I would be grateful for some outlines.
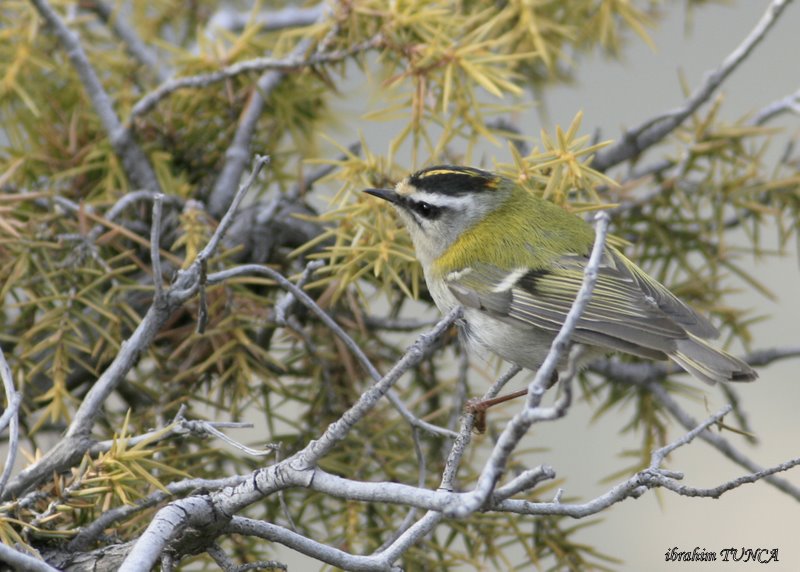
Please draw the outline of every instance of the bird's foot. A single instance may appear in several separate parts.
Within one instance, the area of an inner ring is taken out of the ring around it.
[[[483,434],[486,430],[486,412],[490,407],[527,395],[529,390],[525,389],[505,395],[489,399],[474,398],[467,401],[465,405],[465,411],[475,416],[474,427],[475,431]]]

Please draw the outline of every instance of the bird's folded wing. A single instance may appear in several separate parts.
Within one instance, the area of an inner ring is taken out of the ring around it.
[[[592,296],[577,325],[573,340],[649,357],[663,358],[665,354],[674,351],[676,340],[683,339],[690,333],[702,338],[713,337],[717,332],[710,323],[687,306],[656,281],[646,275],[617,251],[609,248],[605,255]],[[575,299],[583,281],[587,257],[569,254],[560,258],[547,270],[516,269],[506,270],[485,263],[451,273],[445,277],[450,290],[464,306],[479,309],[496,318],[511,323],[526,324],[557,332],[561,327]]]

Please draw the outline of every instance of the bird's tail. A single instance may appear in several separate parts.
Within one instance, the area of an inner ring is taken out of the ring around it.
[[[717,382],[747,382],[755,380],[758,376],[757,372],[741,360],[713,347],[697,337],[690,334],[688,339],[677,341],[677,347],[675,352],[669,354],[669,357],[685,370],[703,382],[713,385]]]

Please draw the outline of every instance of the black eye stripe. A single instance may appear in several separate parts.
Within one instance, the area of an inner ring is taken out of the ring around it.
[[[423,201],[408,200],[406,203],[407,207],[422,217],[429,220],[434,220],[442,214],[443,208]]]

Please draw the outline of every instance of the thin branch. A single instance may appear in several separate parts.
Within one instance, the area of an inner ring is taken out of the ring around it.
[[[617,143],[598,151],[591,165],[594,169],[605,171],[622,162],[636,157],[650,147],[661,141],[710,98],[715,91],[727,78],[749,55],[764,38],[791,0],[772,0],[768,8],[754,28],[738,46],[725,58],[718,68],[706,75],[702,83],[689,97],[681,107],[658,116],[625,133]]]
[[[310,26],[318,21],[323,12],[324,2],[308,8],[292,6],[288,6],[280,9],[260,11],[254,18],[251,12],[238,12],[228,7],[217,11],[210,19],[207,27],[212,30],[218,28],[234,32],[241,32],[246,26],[256,25],[261,32],[271,32],[285,29]]]
[[[11,422],[15,415],[17,415],[19,406],[22,401],[21,393],[15,392],[12,396],[6,395],[6,406],[3,411],[2,415],[0,415],[0,432],[1,434]]]
[[[227,435],[215,428],[220,424],[196,420],[192,421],[187,420],[185,424],[193,432],[205,432],[217,438],[231,446],[248,455],[258,457],[274,454],[276,445],[270,445],[266,448],[262,449],[255,449],[244,445],[227,436]],[[238,423],[236,427],[252,427],[252,423]]]
[[[465,499],[446,511],[447,516],[462,518],[480,508],[489,498],[504,470],[509,457],[519,442],[534,422],[551,417],[543,415],[539,408],[543,395],[563,354],[568,350],[570,339],[579,319],[590,299],[597,279],[599,267],[604,255],[605,243],[609,221],[608,214],[602,211],[595,216],[596,224],[594,245],[585,269],[583,283],[562,327],[552,343],[550,350],[529,386],[526,407],[508,423],[499,438],[479,478],[475,488]]]
[[[161,303],[164,296],[163,276],[162,272],[160,252],[160,241],[163,206],[163,194],[159,193],[153,197],[150,246],[151,248],[151,261],[153,268],[153,277],[155,289],[155,295],[156,303]]]
[[[286,324],[287,317],[296,300],[291,291],[287,290],[284,296],[276,302],[274,309],[274,319],[276,323],[282,326]],[[315,260],[308,263],[302,273],[296,284],[297,288],[303,288],[316,270],[320,269],[324,265],[324,261],[320,260]]]
[[[16,391],[11,370],[0,348],[0,374],[6,399],[6,408],[0,420],[0,431],[5,429],[7,423],[9,427],[9,438],[5,464],[0,479],[0,497],[2,497],[7,483],[14,468],[19,447],[19,408],[21,401],[21,395]]]
[[[296,201],[303,194],[307,191],[319,180],[334,172],[340,166],[336,163],[345,161],[349,158],[360,156],[362,149],[361,141],[358,141],[347,146],[347,151],[339,155],[333,163],[320,165],[308,174],[303,173],[300,178],[283,197],[290,202]]]
[[[226,150],[224,164],[211,192],[208,203],[210,213],[214,216],[218,216],[224,209],[241,177],[250,153],[250,144],[256,129],[256,125],[262,114],[266,100],[286,75],[285,71],[274,70],[264,73],[259,79],[239,117],[238,124],[233,140]],[[289,57],[303,57],[314,42],[310,37],[299,41]]]
[[[509,381],[521,372],[523,368],[515,364],[510,367],[508,371],[495,381],[486,393],[481,399],[486,400],[496,397]]]
[[[46,0],[30,0],[37,10],[54,32],[63,46],[85,89],[104,127],[114,151],[120,158],[127,174],[134,186],[156,192],[161,191],[157,178],[146,156],[133,139],[129,130],[123,127],[113,108],[111,99],[103,87],[84,50],[76,33],[70,30]]]
[[[547,465],[542,465],[536,468],[524,471],[510,481],[505,485],[496,489],[492,497],[492,502],[498,502],[511,497],[521,492],[530,490],[541,482],[554,479],[556,474],[553,468]]]
[[[331,564],[354,570],[387,570],[407,549],[433,530],[453,506],[469,502],[474,493],[452,493],[445,490],[431,491],[399,483],[354,481],[336,476],[308,465],[309,452],[312,456],[315,443],[311,441],[303,451],[276,465],[258,471],[231,488],[218,492],[185,498],[163,508],[153,520],[126,559],[121,570],[130,572],[149,569],[162,553],[165,545],[180,536],[185,527],[207,527],[209,522],[219,523],[219,518],[228,521],[218,533],[235,533],[252,535],[270,539]],[[350,555],[274,525],[233,516],[246,506],[277,491],[296,486],[304,487],[336,497],[367,502],[386,502],[427,509],[428,513],[406,531],[384,551],[368,557]],[[548,504],[509,499],[502,500],[505,495],[550,477],[553,471],[546,467],[526,473],[494,492],[484,505],[486,509],[533,515],[566,515],[578,518],[592,515],[627,498],[637,498],[651,488],[664,487],[679,493],[699,496],[721,494],[744,483],[757,481],[800,464],[800,460],[793,460],[772,468],[738,478],[713,489],[696,489],[676,484],[682,474],[662,469],[660,465],[667,453],[690,442],[695,438],[709,433],[707,427],[721,419],[730,409],[725,408],[674,442],[653,455],[650,466],[591,501],[579,504],[563,504],[558,497]],[[454,446],[448,461],[457,464],[463,450]],[[468,415],[459,436],[468,440],[470,431]],[[331,426],[328,431],[348,417],[352,410]]]
[[[760,473],[765,470],[733,446],[730,442],[720,435],[706,431],[700,434],[700,438],[709,443],[729,459],[754,474]],[[669,393],[659,383],[649,382],[645,387],[650,391],[663,407],[667,409],[674,418],[686,428],[696,427],[697,422],[679,406]],[[774,476],[770,473],[764,476],[764,480],[800,502],[800,488],[785,480]]]
[[[773,477],[776,473],[783,472],[800,465],[800,456],[775,466],[738,477],[715,487],[705,488],[699,488],[682,485],[671,479],[667,479],[658,485],[682,496],[690,497],[711,498],[717,499],[725,493],[746,484],[751,484],[763,480],[767,480]]]
[[[305,57],[306,49],[293,51],[289,56],[283,58],[261,57],[236,63],[214,72],[171,79],[164,82],[155,89],[144,96],[133,106],[126,122],[127,127],[131,125],[136,117],[149,113],[160,102],[179,90],[203,88],[246,73],[271,71],[283,74],[300,69],[322,64],[339,62],[356,54],[364,52],[379,46],[382,41],[382,36],[376,36],[368,40],[355,44],[345,49]]]
[[[257,178],[261,170],[270,162],[270,158],[267,156],[256,155],[254,166],[248,178],[240,186],[229,205],[227,205],[225,213],[214,233],[204,249],[197,255],[197,262],[207,261],[217,249],[221,240],[233,221],[237,210],[241,202],[248,191]]]
[[[248,455],[255,456],[264,456],[274,452],[274,446],[267,449],[254,449],[243,445],[232,439],[220,431],[219,428],[234,429],[252,428],[254,424],[245,422],[214,422],[198,420],[190,420],[183,417],[182,413],[179,413],[174,421],[165,427],[127,438],[127,446],[133,447],[143,442],[158,442],[177,437],[182,437],[189,434],[199,437],[205,437],[212,436],[217,438]],[[95,456],[108,451],[114,446],[116,440],[105,440],[94,443],[88,451],[90,455]]]
[[[732,406],[729,405],[724,407],[718,412],[710,417],[680,438],[673,442],[654,451],[651,455],[651,467],[656,468],[660,467],[665,458],[672,452],[683,445],[687,445],[710,426],[721,421],[723,417],[732,411]]]
[[[583,352],[583,347],[575,345],[572,349],[566,370],[559,377],[559,388],[561,394],[552,407],[544,407],[538,405],[530,411],[529,420],[533,423],[544,421],[553,421],[561,418],[565,416],[572,402],[572,382],[578,370],[577,366],[580,361],[580,357]],[[548,383],[543,389],[549,389]]]
[[[257,471],[239,485],[204,497],[190,497],[176,501],[161,509],[138,540],[121,567],[124,572],[149,570],[156,562],[167,544],[181,535],[187,526],[207,527],[209,522],[220,522],[253,503],[283,489],[291,487],[321,487],[325,474],[316,468],[316,464],[347,436],[354,425],[366,415],[403,373],[420,362],[434,342],[453,324],[460,314],[460,308],[456,308],[440,321],[433,330],[420,336],[388,373],[364,392],[355,403],[336,421],[330,424],[319,438],[308,443],[301,451],[281,462]],[[258,273],[257,269],[279,280],[282,286],[288,285],[299,302],[306,304],[307,295],[283,277],[267,268],[251,265],[248,270]],[[312,303],[308,308],[320,314],[326,324],[331,321],[330,317]],[[415,487],[397,486],[412,491],[420,491]],[[375,494],[381,495],[379,485]],[[339,479],[330,475],[327,479]],[[215,275],[208,278],[210,283]]]
[[[672,363],[633,363],[621,362],[615,359],[606,359],[592,361],[587,368],[591,371],[600,374],[619,382],[628,383],[642,387],[650,391],[662,406],[687,430],[697,426],[697,421],[677,403],[661,383],[669,375],[686,373]],[[714,447],[726,457],[747,470],[756,473],[763,470],[722,436],[714,433],[704,432],[699,437]],[[787,347],[754,351],[742,357],[745,362],[753,366],[763,366],[784,359],[800,357],[800,347]],[[800,489],[787,481],[773,476],[767,476],[764,480],[795,499],[800,501]]]
[[[419,348],[419,355],[415,354],[411,360],[408,353],[396,364],[395,368],[402,362],[402,368],[397,371],[393,368],[392,372],[384,377],[380,374],[360,347],[311,297],[278,272],[268,267],[257,265],[244,265],[213,274],[208,277],[208,283],[213,285],[237,276],[248,275],[264,275],[276,281],[280,287],[290,292],[295,298],[319,318],[344,344],[356,358],[376,383],[384,380],[393,372],[394,377],[391,382],[390,387],[406,370],[420,362],[428,348],[424,346]],[[417,418],[411,413],[394,392],[388,391],[387,398],[403,418],[413,426],[434,434],[450,437],[455,437],[454,432],[429,423]],[[450,326],[456,320],[456,312],[452,312],[444,319],[439,322],[432,332],[439,332]],[[432,339],[438,338],[438,333],[431,333]]]
[[[127,208],[134,203],[143,200],[148,200],[153,201],[155,197],[160,195],[162,201],[167,204],[177,207],[183,207],[186,202],[182,197],[146,190],[130,191],[124,195],[109,209],[104,213],[103,218],[108,221],[113,221]],[[90,235],[96,232],[98,235],[105,228],[101,225],[97,225],[90,233]]]
[[[234,516],[226,527],[224,533],[253,536],[282,544],[315,559],[349,571],[384,571],[401,572],[401,568],[388,565],[384,556],[361,556],[351,554],[315,541],[276,525],[239,516]]]
[[[115,357],[84,397],[64,437],[47,453],[18,474],[11,482],[0,498],[5,499],[22,494],[26,490],[51,476],[53,472],[77,463],[86,451],[95,444],[90,434],[94,423],[108,397],[121,382],[152,342],[156,335],[175,310],[199,290],[200,269],[215,252],[232,221],[236,209],[267,160],[257,156],[251,175],[238,191],[208,244],[196,257],[187,270],[179,271],[172,286],[168,289],[161,300],[156,299],[132,334],[121,346]]]
[[[389,547],[379,555],[387,565],[397,560],[407,551],[424,537],[434,530],[439,523],[445,518],[443,512],[431,511],[424,515],[421,519],[406,531]]]
[[[15,570],[30,572],[60,572],[56,569],[45,562],[32,556],[22,553],[3,543],[0,543],[0,561],[4,562],[9,565]]]
[[[266,561],[248,562],[247,564],[237,565],[224,551],[217,543],[214,543],[205,550],[214,560],[221,569],[225,572],[245,572],[250,570],[271,569],[288,570],[287,564],[276,561]]]
[[[774,118],[784,113],[790,112],[796,115],[800,115],[800,89],[793,93],[769,104],[760,110],[752,119],[752,124],[757,125],[762,125],[768,122]]]
[[[588,364],[587,369],[593,372],[622,382],[640,385],[645,383],[664,380],[668,375],[689,375],[683,369],[671,362],[622,362],[615,358],[596,359]],[[752,351],[739,357],[743,361],[753,367],[765,366],[781,360],[800,357],[800,347],[787,346],[780,348],[769,348]]]
[[[208,283],[207,264],[210,257],[217,249],[222,238],[234,222],[235,214],[245,195],[255,181],[262,168],[270,162],[270,158],[266,156],[256,155],[255,165],[248,178],[239,188],[221,221],[205,248],[196,257],[197,270],[199,275],[197,281],[192,284],[192,288],[199,291],[199,299],[196,331],[200,334],[204,333],[208,322],[208,307],[206,287]]]
[[[238,475],[221,479],[187,479],[167,484],[166,488],[168,492],[158,490],[132,504],[122,506],[105,511],[91,523],[81,528],[80,532],[68,544],[69,551],[78,552],[87,550],[104,531],[116,523],[126,519],[142,511],[153,507],[171,497],[189,493],[196,490],[207,490],[212,491],[239,484],[249,477]]]
[[[103,221],[112,222],[127,208],[136,202],[144,200],[153,200],[157,195],[161,195],[163,203],[178,207],[184,206],[185,202],[183,198],[177,196],[146,190],[139,190],[126,193],[110,208],[102,216]],[[51,199],[59,206],[70,212],[77,214],[84,212],[95,214],[95,208],[89,204],[81,205],[63,196],[56,196]],[[96,241],[106,228],[103,224],[97,223],[86,236],[90,243]],[[45,199],[37,199],[36,203],[48,209],[50,198]]]
[[[134,28],[130,25],[131,19],[120,16],[119,12],[121,8],[113,9],[101,0],[83,0],[79,6],[93,12],[121,39],[130,55],[149,70],[156,74],[159,81],[166,81],[171,73],[162,65],[159,59],[139,37]]]
[[[744,355],[742,359],[747,363],[753,367],[770,365],[773,362],[800,357],[800,346],[795,347],[770,348],[752,351]]]
[[[505,500],[489,508],[497,510],[525,514],[570,516],[576,519],[594,515],[628,498],[638,498],[650,488],[664,488],[685,496],[704,496],[717,498],[722,494],[744,484],[755,482],[759,480],[773,478],[775,473],[785,471],[800,464],[800,459],[794,459],[768,469],[762,469],[737,478],[710,489],[702,489],[681,485],[678,481],[683,478],[683,474],[662,469],[660,465],[667,453],[690,442],[695,438],[715,434],[708,432],[708,427],[720,421],[722,417],[730,411],[729,405],[711,416],[702,423],[692,427],[690,432],[653,454],[650,466],[646,469],[613,487],[606,493],[588,502],[575,504],[566,504],[558,502],[540,503],[514,499]]]

